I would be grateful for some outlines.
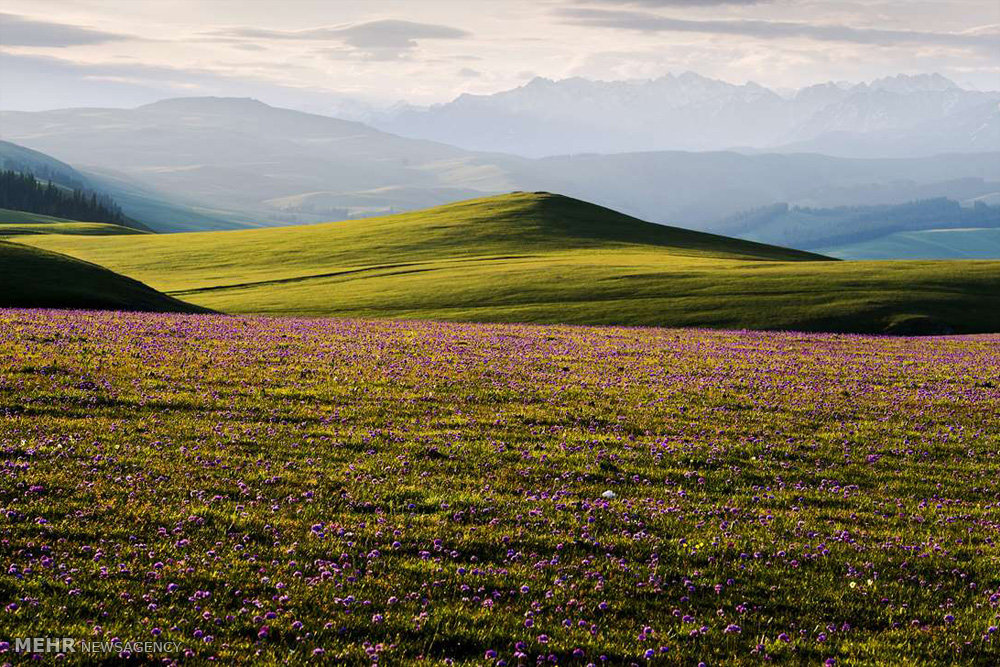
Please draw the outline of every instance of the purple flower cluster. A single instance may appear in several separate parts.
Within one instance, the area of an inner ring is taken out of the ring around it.
[[[8,636],[30,636],[39,626],[76,635],[179,641],[192,659],[331,664],[672,664],[777,662],[832,665],[878,649],[888,663],[1000,663],[1000,585],[991,566],[1000,555],[1000,336],[915,339],[779,333],[0,310],[0,618]]]

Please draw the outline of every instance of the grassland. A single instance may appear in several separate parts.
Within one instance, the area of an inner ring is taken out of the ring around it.
[[[80,222],[28,212],[5,209],[0,209],[0,238],[21,236],[31,234],[86,235],[119,235],[148,233],[144,231],[107,223]]]
[[[71,220],[26,211],[22,211],[0,208],[0,225],[13,224],[62,224],[75,222]]]
[[[921,339],[776,333],[0,310],[0,662],[28,662],[4,641],[25,636],[177,641],[183,652],[129,657],[135,662],[371,665],[648,665],[994,665],[1000,662],[1000,458],[1000,339],[994,336]]]
[[[115,237],[50,236],[24,238],[24,242],[91,261],[141,281],[185,301],[229,313],[535,322],[815,330],[855,332],[1000,332],[1000,262],[834,262],[817,255],[647,223],[573,199],[542,193],[515,193],[400,215],[306,226],[245,231]]]
[[[95,308],[118,310],[172,312],[199,312],[203,309],[160,293],[141,283],[96,265],[57,253],[0,240],[0,299],[5,307]]]
[[[44,223],[26,224],[0,223],[0,238],[8,237],[15,237],[27,235],[48,235],[52,234],[63,235],[107,236],[120,235],[144,234],[145,232],[107,223],[67,222],[63,223]]]

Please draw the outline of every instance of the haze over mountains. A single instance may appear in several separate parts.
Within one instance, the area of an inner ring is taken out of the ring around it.
[[[111,195],[129,216],[160,232],[211,230],[308,223],[400,212],[511,190],[560,192],[655,222],[728,234],[730,218],[777,204],[810,209],[899,205],[918,200],[948,198],[957,206],[1000,202],[1000,93],[968,91],[937,75],[891,77],[866,84],[822,84],[783,95],[752,83],[738,86],[688,73],[646,81],[535,80],[519,89],[487,96],[463,95],[451,103],[427,109],[402,108],[372,120],[400,135],[357,122],[279,108],[248,98],[175,98],[131,109],[78,108],[39,112],[0,111],[0,146],[0,164],[26,164],[41,178],[48,174]],[[822,240],[836,239],[837,256],[852,257],[851,244],[876,240],[857,226],[857,216],[824,216],[769,221],[768,236],[748,237],[810,249],[831,250]],[[911,227],[895,218],[885,234],[934,230],[925,218]],[[824,230],[802,229],[813,218],[822,220]],[[510,154],[566,152],[541,158]],[[464,147],[414,136],[441,138]],[[505,152],[488,152],[471,148],[502,148]],[[739,150],[702,150],[739,145]],[[950,256],[943,247],[930,256]],[[679,146],[690,150],[651,150]]]
[[[995,153],[957,154],[912,159],[855,160],[817,155],[661,152],[568,156],[534,159],[494,153],[477,153],[439,143],[393,135],[358,123],[268,106],[255,100],[228,98],[179,98],[132,109],[72,109],[43,112],[0,112],[0,133],[7,139],[73,165],[83,178],[113,195],[129,215],[161,231],[304,223],[413,209],[479,195],[519,190],[549,190],[587,199],[649,220],[698,228],[741,211],[778,202],[815,207],[901,203],[915,199],[944,196],[963,201],[1000,194],[1000,161]]]
[[[414,189],[434,202],[458,199],[469,193],[460,186],[481,180],[477,174],[461,172],[464,151],[426,141],[406,139],[380,132],[362,124],[271,107],[255,100],[231,98],[184,98],[167,100],[133,109],[71,109],[46,112],[1,112],[0,123],[4,137],[82,167],[91,179],[120,194],[140,187],[184,203],[219,222],[207,221],[198,228],[226,228],[237,222],[245,226],[317,221],[346,216],[345,206],[352,206],[354,213],[364,212],[369,188],[391,188],[374,194],[378,210],[394,206],[397,198],[415,197]],[[170,226],[173,213],[150,221]],[[494,188],[504,185],[495,179],[486,184]],[[405,187],[409,190],[398,195],[392,188]],[[127,197],[119,197],[127,208]]]
[[[847,157],[913,157],[939,153],[1000,150],[1000,93],[965,90],[941,75],[892,76],[862,84],[824,83],[783,94],[757,84],[735,85],[689,72],[649,80],[599,81],[577,78],[554,81],[538,77],[521,87],[490,95],[462,95],[448,103],[425,108],[403,106],[372,117],[374,126],[399,134],[436,140],[474,150],[500,151],[535,157],[592,152],[601,153],[659,150],[722,150],[735,148],[814,152]]]

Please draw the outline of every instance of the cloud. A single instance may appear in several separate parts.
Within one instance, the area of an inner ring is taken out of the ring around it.
[[[49,56],[16,54],[0,52],[0,67],[5,73],[10,68],[30,68],[38,73],[53,74],[71,74],[81,77],[117,77],[148,81],[167,82],[184,82],[189,83],[213,80],[218,74],[209,70],[194,68],[183,68],[154,65],[137,62],[120,62],[86,63]]]
[[[162,66],[140,62],[117,62],[85,63],[47,55],[14,54],[0,50],[0,109],[36,110],[88,106],[135,106],[178,95],[207,95],[229,97],[255,97],[273,105],[316,110],[328,109],[351,100],[348,95],[319,86],[315,87],[291,86],[274,79],[273,74],[286,72],[297,65],[275,61],[242,62],[210,69],[195,67]]]
[[[406,49],[416,47],[416,39],[455,39],[468,36],[468,32],[455,28],[442,25],[416,23],[398,20],[383,20],[360,24],[339,31],[347,43],[359,48],[385,48]]]
[[[767,4],[775,0],[581,0],[586,4],[629,5],[652,7],[711,7],[725,5],[746,5]]]
[[[694,20],[671,18],[648,12],[639,11],[568,8],[556,11],[567,23],[575,25],[621,29],[648,33],[677,32],[735,35],[766,39],[787,38],[807,38],[820,41],[832,41],[887,46],[920,44],[967,48],[1000,49],[1000,39],[995,34],[935,32],[850,27],[842,25],[760,20]]]
[[[253,28],[241,28],[211,33],[223,39],[233,38],[281,40],[324,41],[340,42],[350,48],[349,52],[371,60],[396,60],[417,48],[420,40],[434,39],[438,40],[461,39],[471,35],[466,31],[446,25],[421,23],[402,20],[385,19],[346,26],[309,29],[296,31],[282,31]],[[333,49],[329,55],[344,54],[343,50]]]
[[[36,20],[13,14],[0,13],[0,46],[63,47],[96,44],[133,39],[132,37],[73,25]]]

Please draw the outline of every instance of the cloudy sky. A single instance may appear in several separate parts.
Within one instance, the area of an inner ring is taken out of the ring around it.
[[[450,100],[462,92],[489,93],[520,85],[536,75],[555,79],[576,76],[600,79],[649,78],[688,70],[737,83],[750,80],[784,90],[829,80],[860,81],[898,73],[939,72],[970,88],[1000,89],[1000,0],[379,0],[4,0],[0,17],[0,109],[40,109],[73,106],[132,106],[168,97],[188,95],[249,95],[267,102],[321,112],[349,110],[352,99],[383,105],[401,100],[421,104]]]

